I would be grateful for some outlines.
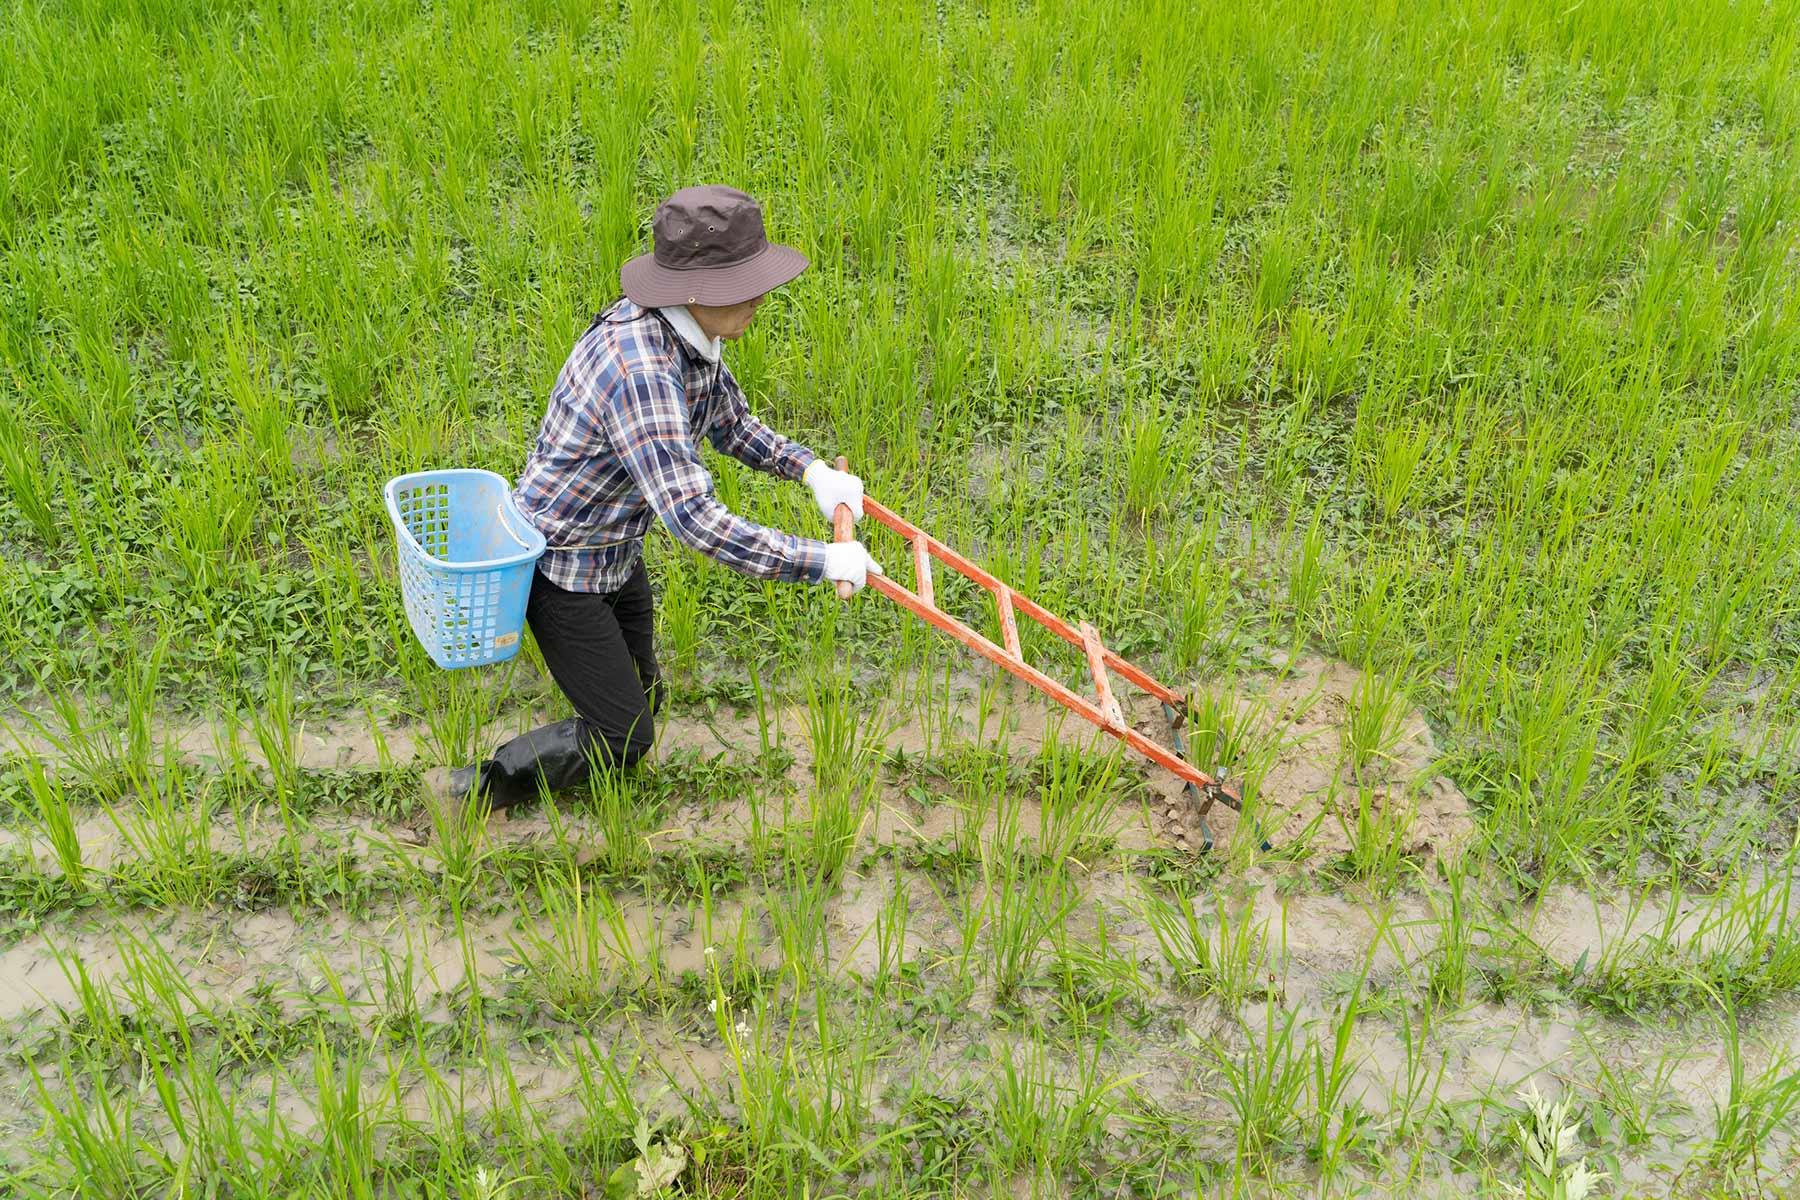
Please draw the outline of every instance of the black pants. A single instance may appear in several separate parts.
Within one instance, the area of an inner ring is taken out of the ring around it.
[[[642,560],[620,590],[610,593],[571,593],[535,572],[527,608],[527,621],[552,677],[574,707],[577,716],[530,731],[505,743],[480,768],[480,781],[494,807],[505,807],[538,795],[540,777],[552,792],[585,783],[592,763],[622,767],[634,764],[648,752],[654,740],[654,719],[663,695],[653,645],[654,600]]]

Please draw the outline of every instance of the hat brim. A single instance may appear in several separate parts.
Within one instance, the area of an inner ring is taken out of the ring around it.
[[[695,304],[725,307],[750,300],[794,279],[810,265],[806,256],[789,246],[769,242],[761,251],[747,259],[730,265],[677,269],[658,264],[650,252],[627,261],[620,270],[620,280],[625,296],[643,307]]]

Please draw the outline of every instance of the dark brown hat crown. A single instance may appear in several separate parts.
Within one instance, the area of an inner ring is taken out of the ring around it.
[[[652,220],[653,250],[624,263],[619,276],[626,296],[646,308],[680,304],[724,306],[748,301],[794,279],[808,266],[806,257],[793,248],[767,241],[761,207],[745,192],[722,185],[702,185],[679,190],[659,205]]]
[[[714,184],[682,189],[660,204],[653,219],[654,257],[657,264],[674,269],[727,266],[747,260],[764,249],[767,244],[761,208],[750,195],[735,189]]]

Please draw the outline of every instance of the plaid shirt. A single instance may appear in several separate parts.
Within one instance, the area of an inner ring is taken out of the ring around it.
[[[710,363],[688,346],[661,315],[623,299],[597,317],[579,340],[555,383],[537,439],[513,495],[523,513],[546,537],[548,547],[537,567],[552,582],[572,592],[611,592],[622,586],[636,567],[652,517],[660,518],[679,541],[747,575],[769,579],[816,582],[823,578],[825,543],[770,529],[733,514],[715,497],[713,479],[698,457],[701,438],[750,466],[795,480],[815,458],[811,451],[773,432],[750,413],[741,388],[723,363]]]

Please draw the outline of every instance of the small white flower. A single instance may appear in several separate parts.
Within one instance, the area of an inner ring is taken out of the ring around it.
[[[716,1014],[717,1008],[717,1000],[716,999],[709,1000],[708,1009],[709,1014]]]
[[[748,1031],[747,1023],[740,1021],[735,1026],[736,1031],[740,1036],[747,1035]]]
[[[703,948],[703,956],[710,958],[716,954],[716,946],[709,945]]]

